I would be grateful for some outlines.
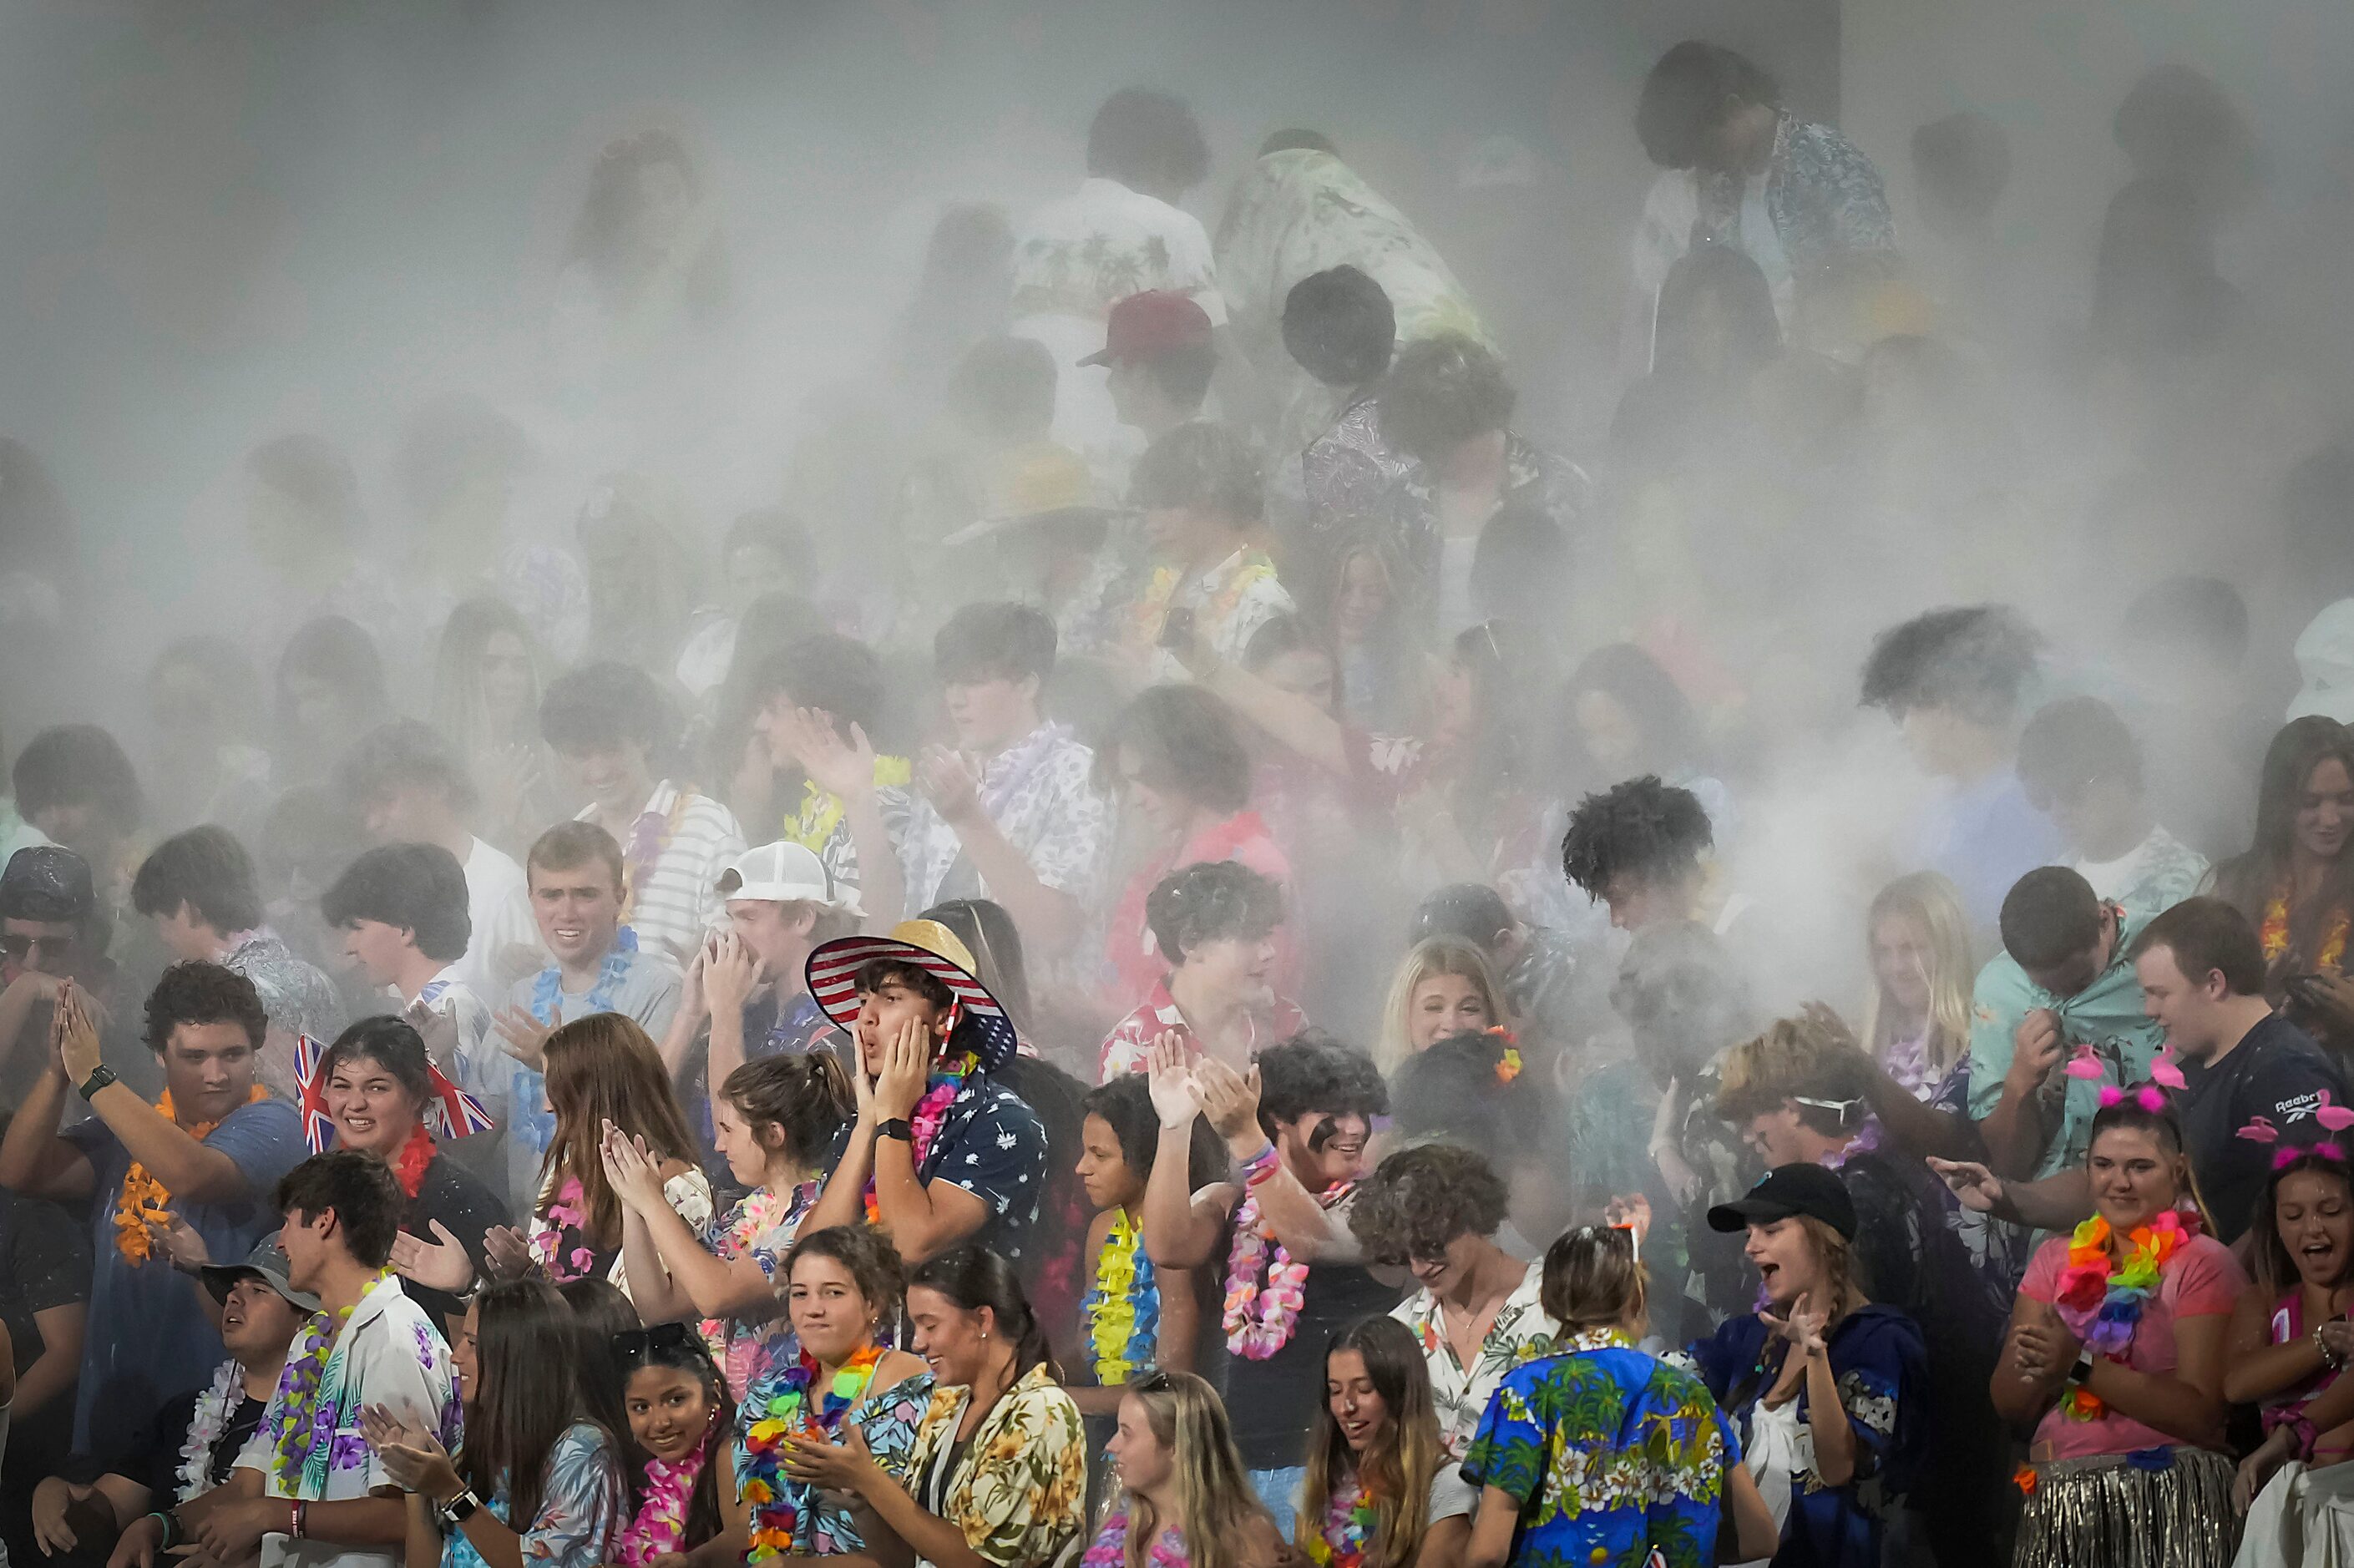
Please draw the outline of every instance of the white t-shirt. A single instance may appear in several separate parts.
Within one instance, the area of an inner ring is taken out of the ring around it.
[[[535,972],[551,961],[542,944],[531,907],[526,874],[514,859],[476,837],[462,866],[468,887],[472,932],[466,952],[452,968],[456,977],[480,996],[500,996],[521,975]],[[504,956],[519,948],[528,950],[528,958]]]

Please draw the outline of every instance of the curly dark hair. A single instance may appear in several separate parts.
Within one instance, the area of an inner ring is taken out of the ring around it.
[[[1384,382],[1380,395],[1380,418],[1384,435],[1394,447],[1425,462],[1436,462],[1467,439],[1507,428],[1517,398],[1497,355],[1473,339],[1456,334],[1442,334],[1413,342],[1401,350]]]
[[[91,804],[99,808],[118,831],[127,833],[139,827],[143,812],[143,798],[135,768],[119,743],[108,731],[93,724],[67,724],[41,730],[25,746],[13,765],[12,782],[19,812],[28,820],[53,805]]]
[[[1237,721],[1223,700],[1193,684],[1146,687],[1123,709],[1095,750],[1094,783],[1106,795],[1119,794],[1122,782],[1119,755],[1123,747],[1136,754],[1140,781],[1158,791],[1178,795],[1198,807],[1225,816],[1239,811],[1249,802],[1251,766]]]
[[[1387,1085],[1371,1060],[1325,1033],[1310,1029],[1266,1050],[1256,1059],[1262,1081],[1257,1119],[1271,1139],[1278,1121],[1295,1122],[1313,1110],[1337,1117],[1354,1115],[1370,1118],[1389,1114],[1390,1101]]]
[[[1146,922],[1161,952],[1172,965],[1182,963],[1188,951],[1211,940],[1257,936],[1272,932],[1284,917],[1283,892],[1277,883],[1238,862],[1222,861],[1189,863],[1161,879],[1150,891],[1146,901]]]
[[[1572,813],[1562,844],[1563,867],[1567,879],[1595,900],[1604,900],[1613,881],[1624,874],[1653,885],[1698,876],[1700,857],[1712,846],[1712,829],[1704,807],[1691,790],[1666,784],[1655,775],[1645,775],[1584,797]]]
[[[257,1053],[262,1047],[269,1022],[254,984],[244,976],[217,964],[202,960],[186,960],[168,967],[146,999],[144,1039],[152,1050],[162,1055],[175,1029],[182,1024],[236,1023],[243,1028]]]
[[[1861,706],[1882,708],[1897,718],[1911,709],[1946,707],[1978,724],[2007,724],[2016,708],[2021,689],[2035,673],[2044,641],[2015,610],[1999,604],[1935,609],[1882,631],[1875,639],[1861,672]]]
[[[1508,1215],[1507,1186],[1480,1154],[1450,1143],[1429,1143],[1390,1153],[1360,1186],[1348,1222],[1371,1263],[1398,1268],[1416,1260],[1438,1257],[1454,1239],[1461,1235],[1493,1236]]]
[[[854,639],[831,631],[808,634],[764,660],[752,681],[752,696],[763,705],[781,696],[796,705],[820,709],[832,716],[837,730],[846,740],[854,725],[873,733],[885,699],[885,678],[879,660],[871,649]]]
[[[1730,102],[1779,106],[1780,91],[1772,78],[1743,56],[1720,45],[1688,39],[1670,48],[1651,69],[1641,90],[1636,115],[1637,137],[1654,164],[1670,169],[1691,169],[1706,156],[1709,140],[1724,120]]]

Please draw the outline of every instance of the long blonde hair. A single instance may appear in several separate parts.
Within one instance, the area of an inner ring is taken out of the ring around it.
[[[1375,1510],[1378,1528],[1364,1551],[1363,1568],[1405,1568],[1415,1561],[1430,1524],[1429,1498],[1433,1479],[1444,1457],[1427,1362],[1413,1332],[1395,1319],[1375,1314],[1340,1329],[1328,1342],[1323,1361],[1328,1374],[1331,1356],[1345,1350],[1358,1352],[1387,1410],[1388,1423],[1374,1435],[1361,1462],[1354,1459],[1327,1396],[1320,1400],[1306,1458],[1301,1507],[1296,1518],[1295,1533],[1301,1549],[1322,1531],[1334,1483],[1354,1470],[1367,1499]]]
[[[1867,964],[1882,921],[1892,916],[1906,916],[1918,926],[1927,943],[1928,1021],[1925,1044],[1928,1063],[1940,1075],[1950,1069],[1968,1046],[1976,967],[1967,918],[1956,887],[1940,873],[1924,870],[1900,877],[1884,886],[1872,902],[1865,929]],[[1887,992],[1875,977],[1864,1015],[1863,1043],[1875,1060],[1884,1060],[1896,1022]]]
[[[1179,1526],[1192,1568],[1240,1568],[1252,1521],[1272,1521],[1252,1488],[1231,1434],[1224,1405],[1211,1385],[1193,1372],[1157,1369],[1127,1384],[1122,1393],[1141,1405],[1154,1438],[1172,1452]],[[1126,1568],[1142,1568],[1163,1524],[1153,1503],[1138,1494],[1127,1499]]]
[[[1508,1026],[1510,1016],[1504,1005],[1501,986],[1482,948],[1458,937],[1441,935],[1426,938],[1407,953],[1397,967],[1383,1011],[1381,1026],[1373,1052],[1374,1063],[1385,1076],[1394,1073],[1413,1054],[1411,1011],[1416,991],[1425,980],[1437,976],[1458,976],[1472,980],[1489,1012],[1490,1026]]]

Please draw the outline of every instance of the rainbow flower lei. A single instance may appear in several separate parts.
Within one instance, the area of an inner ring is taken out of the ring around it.
[[[1310,1559],[1320,1568],[1361,1568],[1369,1544],[1377,1538],[1380,1529],[1379,1511],[1370,1492],[1352,1475],[1345,1488],[1336,1488],[1329,1499],[1321,1527],[1308,1536],[1302,1544]]]
[[[1097,1258],[1095,1283],[1081,1303],[1097,1383],[1105,1387],[1120,1386],[1156,1359],[1160,1295],[1151,1263],[1140,1246],[1140,1232],[1125,1208],[1116,1210]]]
[[[943,1061],[928,1080],[928,1086],[909,1118],[912,1138],[911,1159],[919,1172],[949,1110],[980,1062],[977,1053],[969,1050],[951,1061]],[[865,1215],[870,1225],[881,1223],[874,1179],[871,1175],[864,1192]]]
[[[762,1418],[751,1424],[743,1439],[747,1457],[739,1494],[753,1511],[748,1563],[787,1554],[810,1555],[794,1545],[809,1489],[782,1475],[782,1451],[795,1435],[835,1440],[844,1419],[870,1385],[884,1352],[879,1346],[868,1345],[857,1350],[835,1374],[816,1411],[810,1410],[808,1394],[819,1370],[814,1355],[805,1350],[779,1375]]]
[[[708,1427],[690,1452],[674,1463],[650,1457],[645,1465],[645,1485],[640,1508],[620,1539],[619,1556],[627,1568],[641,1568],[661,1557],[683,1552],[690,1499],[709,1457],[715,1428]]]
[[[2168,1210],[2130,1233],[2123,1261],[2112,1259],[2108,1248],[2114,1234],[2108,1223],[2097,1214],[2080,1224],[2071,1238],[2066,1263],[2059,1276],[2054,1303],[2056,1313],[2090,1352],[2122,1361],[2127,1353],[2147,1303],[2159,1290],[2163,1267],[2194,1233],[2179,1212]],[[2061,1404],[2069,1418],[2080,1422],[2100,1419],[2105,1404],[2083,1386],[2071,1383]]]

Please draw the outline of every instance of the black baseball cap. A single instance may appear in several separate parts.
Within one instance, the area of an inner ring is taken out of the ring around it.
[[[0,917],[64,922],[86,920],[95,907],[94,883],[87,861],[71,850],[52,843],[24,847],[11,856],[0,876]]]
[[[1859,1226],[1853,1202],[1840,1177],[1833,1171],[1810,1161],[1779,1167],[1768,1172],[1742,1199],[1712,1207],[1707,1215],[1712,1229],[1723,1233],[1740,1232],[1752,1224],[1767,1224],[1796,1216],[1812,1216],[1829,1225],[1844,1239],[1852,1240]]]

